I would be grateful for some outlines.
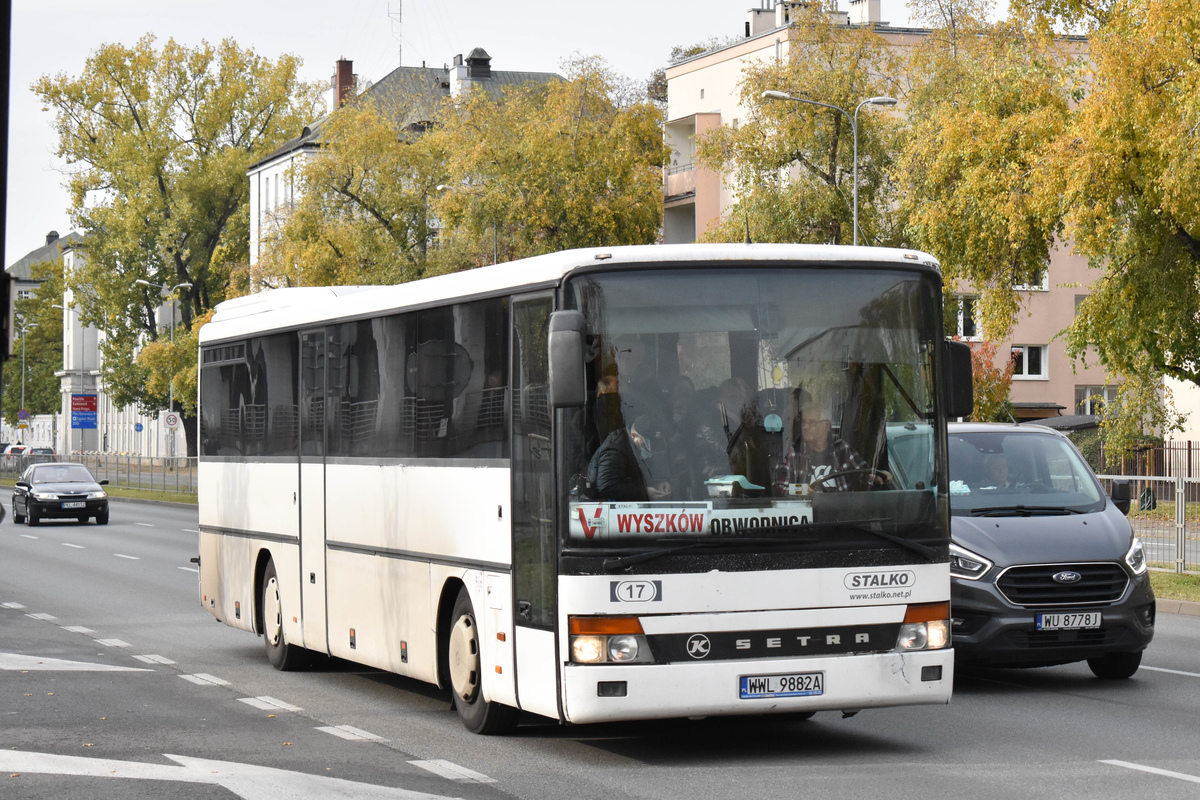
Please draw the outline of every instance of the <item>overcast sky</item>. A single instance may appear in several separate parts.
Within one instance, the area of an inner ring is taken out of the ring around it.
[[[607,0],[597,3],[514,0],[402,0],[356,0],[13,0],[5,267],[45,243],[45,234],[52,229],[64,235],[72,229],[50,115],[28,88],[41,74],[80,74],[88,55],[107,42],[133,43],[150,31],[162,42],[172,38],[192,46],[204,40],[214,43],[228,37],[272,60],[285,51],[303,59],[303,78],[328,82],[338,58],[352,59],[360,79],[377,80],[399,65],[442,65],[478,46],[485,48],[497,70],[558,71],[561,63],[575,53],[603,56],[616,71],[641,80],[664,64],[672,46],[734,35],[742,30],[748,8],[760,6],[760,0]],[[882,17],[896,26],[907,23],[905,0],[882,0]],[[398,10],[403,17],[399,24],[391,18]]]

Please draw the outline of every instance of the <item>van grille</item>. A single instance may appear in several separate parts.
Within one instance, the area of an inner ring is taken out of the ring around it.
[[[1122,597],[1129,582],[1127,574],[1117,563],[1031,565],[1008,568],[997,581],[997,587],[1008,600],[1017,606],[1034,607],[1112,604]],[[1058,583],[1052,576],[1065,571],[1078,573],[1082,578],[1072,583]]]

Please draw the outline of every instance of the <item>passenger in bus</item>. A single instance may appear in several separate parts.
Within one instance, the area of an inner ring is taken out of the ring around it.
[[[607,436],[591,459],[588,469],[589,482],[594,488],[596,499],[614,501],[647,501],[668,499],[673,492],[670,479],[671,461],[668,445],[669,432],[661,416],[654,414],[647,414],[638,418],[628,429],[620,428]]]
[[[767,487],[771,481],[766,450],[761,442],[762,422],[751,394],[744,381],[738,378],[731,378],[724,381],[718,389],[715,406],[701,411],[695,438],[697,463],[701,481],[721,475],[742,475],[752,484]]]
[[[812,486],[824,491],[849,491],[850,483],[846,476],[836,474],[848,471],[868,469],[869,463],[844,440],[832,436],[832,422],[828,413],[820,402],[810,400],[802,405],[799,425],[800,435],[789,451],[784,474],[776,479],[776,494],[791,494],[793,485],[803,494]],[[875,476],[873,482],[882,483],[882,478]],[[825,480],[821,479],[831,475],[836,476]]]

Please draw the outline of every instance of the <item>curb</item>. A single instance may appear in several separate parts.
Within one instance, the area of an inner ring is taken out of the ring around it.
[[[1186,615],[1193,616],[1200,616],[1200,602],[1181,600],[1161,599],[1157,599],[1157,613],[1165,613]]]

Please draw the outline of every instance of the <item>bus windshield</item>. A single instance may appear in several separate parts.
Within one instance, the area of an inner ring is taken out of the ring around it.
[[[934,431],[939,412],[934,377],[934,349],[942,339],[938,282],[933,273],[840,265],[753,267],[730,264],[718,269],[635,270],[579,275],[568,282],[568,303],[584,313],[587,324],[587,401],[583,409],[566,415],[563,437],[569,503],[564,545],[572,552],[654,549],[672,545],[717,546],[726,552],[772,544],[822,552],[857,547],[902,549],[908,541],[943,544],[947,530],[937,499],[944,463]],[[928,560],[929,546],[918,546],[909,556]]]

